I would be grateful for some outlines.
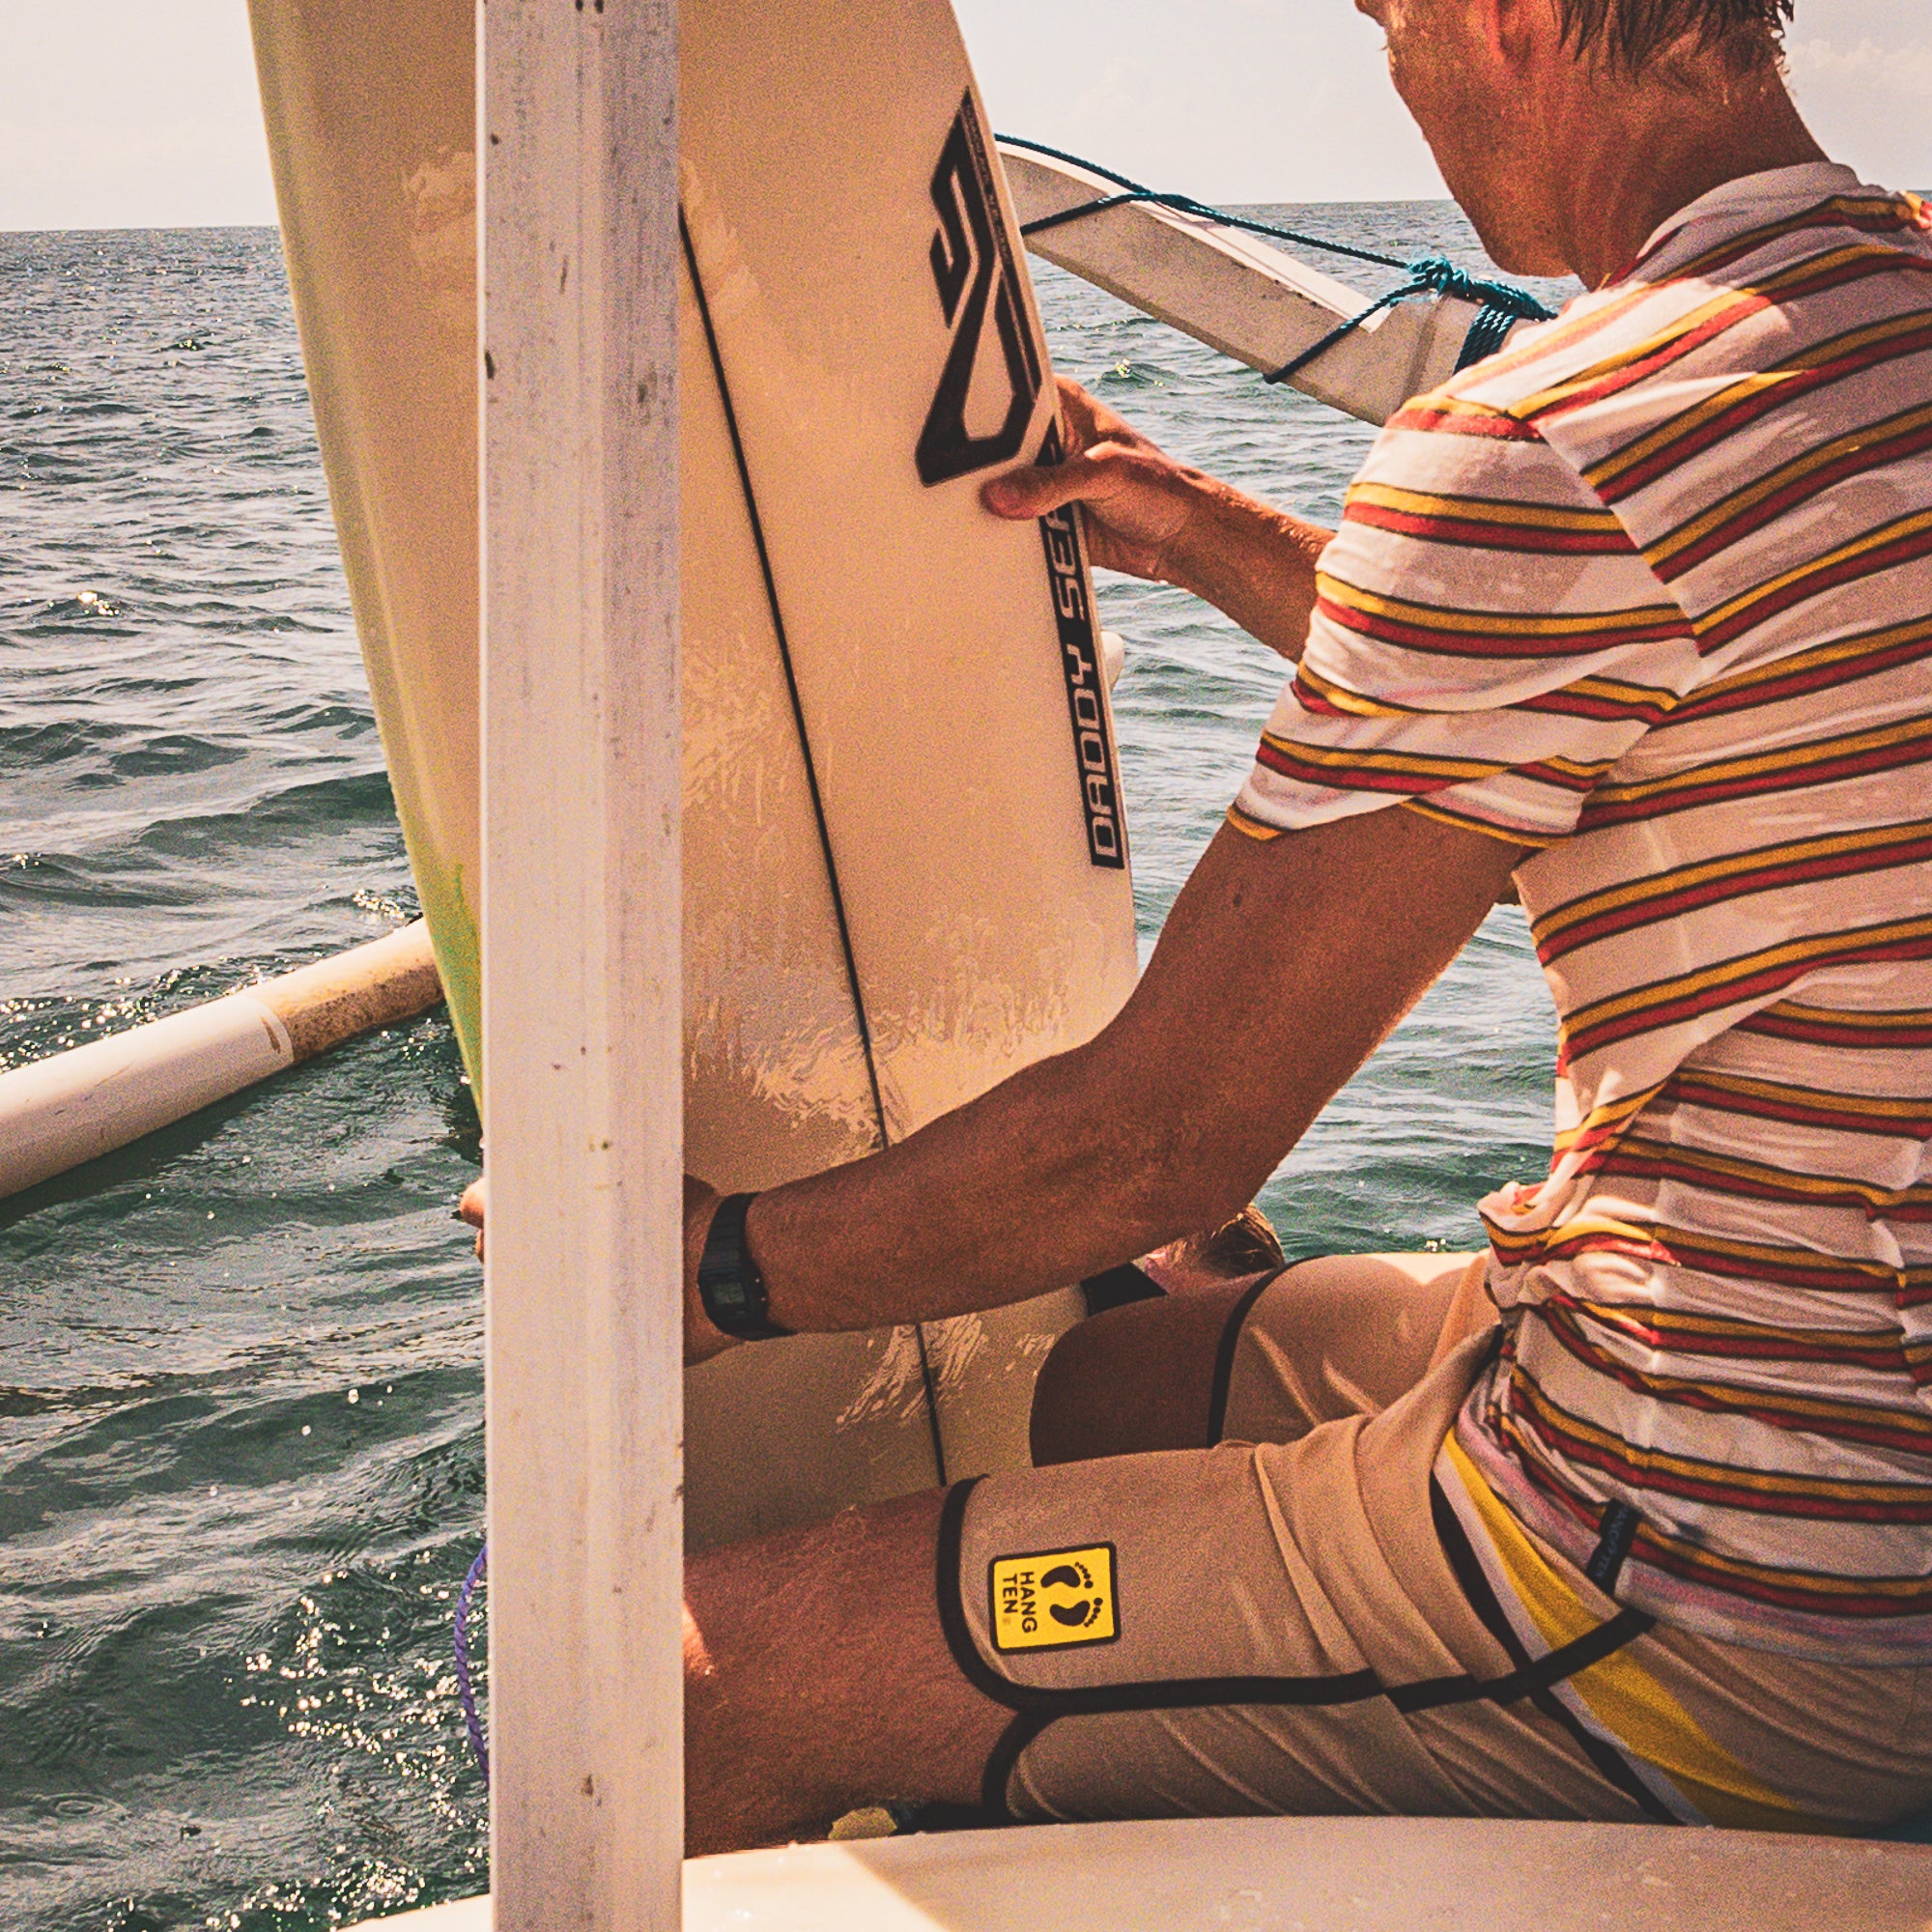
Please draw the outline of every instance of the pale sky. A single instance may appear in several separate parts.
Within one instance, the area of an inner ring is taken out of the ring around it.
[[[958,0],[960,18],[997,126],[1092,156],[1155,185],[1225,201],[1431,197],[1443,191],[1426,152],[1388,87],[1376,30],[1344,0]],[[0,229],[272,223],[274,213],[242,0],[0,0]],[[1828,150],[1885,185],[1932,187],[1932,22],[1923,0],[1800,0],[1790,45],[1793,85]]]

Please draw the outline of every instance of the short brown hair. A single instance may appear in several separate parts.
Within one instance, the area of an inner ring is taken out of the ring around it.
[[[1627,72],[1637,72],[1670,52],[1723,51],[1740,71],[1777,58],[1785,23],[1792,15],[1793,0],[1553,0],[1567,44]]]

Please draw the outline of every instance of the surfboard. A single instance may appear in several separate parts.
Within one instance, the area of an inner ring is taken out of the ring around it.
[[[1369,298],[1260,237],[1196,211],[1121,198],[1118,183],[1086,166],[1021,142],[1005,142],[1000,148],[1021,224],[1047,223],[1026,237],[1030,251],[1265,375],[1283,369],[1369,304]],[[1438,385],[1454,372],[1480,307],[1458,296],[1415,297],[1373,315],[1287,380],[1292,386],[1349,413],[1379,425],[1410,397]]]
[[[844,0],[753,8],[745,0],[688,0],[681,21],[683,607],[687,1166],[724,1190],[769,1186],[895,1142],[1036,1059],[1092,1037],[1123,1001],[1136,973],[1128,842],[1100,643],[1076,519],[1010,526],[980,507],[984,477],[1054,448],[1058,420],[1049,361],[1008,191],[952,12],[943,0]],[[345,562],[399,810],[466,1054],[476,1071],[475,229],[470,16],[437,0],[347,0],[323,21],[298,0],[253,0],[252,13],[292,283]],[[1026,1305],[913,1330],[787,1340],[730,1352],[687,1378],[687,1518],[694,1546],[733,1538],[1023,1460],[1032,1380],[1048,1346],[1083,1306],[1073,1288]]]
[[[321,10],[295,0],[250,0],[251,26],[287,266],[340,550],[399,817],[453,1022],[472,1079],[480,1065],[477,461],[473,23],[464,7],[360,0]]]

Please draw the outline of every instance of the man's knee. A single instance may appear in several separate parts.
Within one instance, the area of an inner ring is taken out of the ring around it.
[[[1039,1466],[1140,1451],[1207,1446],[1216,1361],[1232,1309],[1257,1277],[1286,1265],[1279,1240],[1266,1215],[1253,1204],[1220,1227],[1172,1243],[1143,1258],[1139,1271],[1163,1293],[1104,1309],[1060,1337],[1036,1384],[1031,1429],[1032,1460]]]
[[[1030,1449],[1036,1467],[1085,1459],[1092,1422],[1082,1391],[1106,1382],[1108,1361],[1114,1350],[1109,1323],[1112,1318],[1126,1316],[1145,1304],[1137,1303],[1088,1318],[1057,1338],[1041,1368],[1033,1394],[1030,1426]]]
[[[1492,1319],[1476,1258],[1457,1253],[1319,1257],[1278,1273],[1252,1316],[1263,1330],[1242,1347],[1249,1359],[1236,1375],[1235,1352],[1253,1282],[1225,1283],[1106,1310],[1063,1335],[1042,1367],[1034,1401],[1031,1436],[1036,1466],[1140,1451],[1208,1446],[1222,1432],[1216,1407],[1237,1382],[1240,1415],[1226,1418],[1233,1434],[1283,1441],[1340,1415],[1377,1412],[1413,1385],[1474,1324]]]
[[[1031,1425],[1032,1455],[1037,1466],[1143,1451],[1208,1446],[1216,1365],[1229,1322],[1250,1286],[1238,1281],[1133,1303],[1090,1318],[1063,1335],[1047,1357],[1036,1387]]]

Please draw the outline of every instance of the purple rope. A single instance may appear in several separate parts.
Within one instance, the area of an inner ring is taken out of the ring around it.
[[[487,1571],[487,1539],[469,1567],[460,1593],[454,1622],[454,1647],[459,1695],[469,1739],[487,1789],[490,1777],[489,1754],[473,1690],[468,1646],[468,1619],[475,1588]]]

